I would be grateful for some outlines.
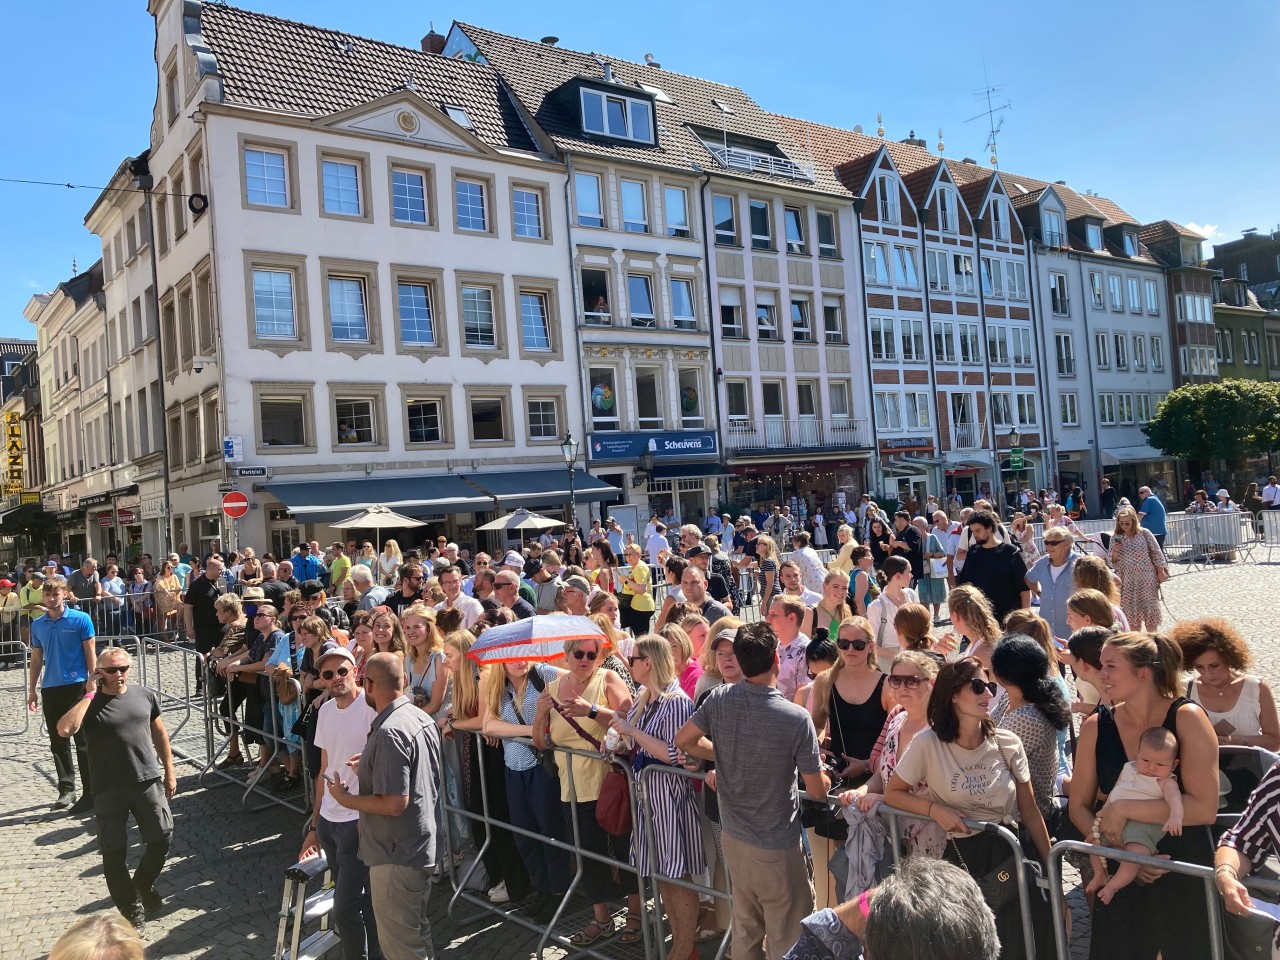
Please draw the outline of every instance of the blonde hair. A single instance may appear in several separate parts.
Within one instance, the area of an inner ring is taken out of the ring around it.
[[[1133,536],[1139,536],[1140,525],[1137,512],[1132,506],[1122,506],[1117,511],[1115,515],[1116,524],[1111,536],[1121,536],[1125,535],[1120,525],[1121,519],[1131,519],[1133,522]]]
[[[766,559],[772,560],[775,564],[779,562],[779,557],[776,543],[773,538],[762,534],[756,538],[752,545],[758,557],[759,545],[763,543],[767,546],[767,555]]]
[[[1183,665],[1181,648],[1166,636],[1159,634],[1148,634],[1137,632],[1124,632],[1110,638],[1104,646],[1117,649],[1135,670],[1145,668],[1151,669],[1153,685],[1157,693],[1166,698],[1175,698],[1182,692],[1180,677]]]
[[[483,702],[491,717],[495,719],[500,719],[502,698],[510,679],[506,673],[504,664],[491,664],[484,672],[480,686]],[[536,669],[537,664],[528,661],[525,674],[526,679],[530,671]],[[527,722],[531,722],[534,717],[530,716],[525,718]]]
[[[1115,578],[1104,559],[1092,555],[1077,556],[1072,568],[1073,584],[1076,590],[1091,589],[1102,592],[1113,605],[1118,601],[1119,593]]]
[[[692,641],[683,625],[668,623],[659,628],[655,633],[663,638],[673,647],[679,647],[681,657],[686,663],[693,657],[694,651]],[[686,618],[682,623],[689,623],[692,618]],[[697,617],[705,623],[705,618]],[[673,671],[674,669],[674,655],[673,657]]]
[[[1080,615],[1089,617],[1093,625],[1111,629],[1115,622],[1115,617],[1112,603],[1102,592],[1092,589],[1084,589],[1075,591],[1068,599],[1067,604],[1069,609]]]
[[[890,669],[904,663],[912,665],[919,669],[927,680],[935,680],[939,671],[939,664],[935,658],[917,650],[903,650],[894,657]]]
[[[118,911],[110,910],[87,916],[73,923],[59,938],[50,954],[50,960],[143,960],[145,954],[140,936],[131,924],[122,917]]]
[[[589,619],[603,630],[608,645],[614,650],[618,650],[620,642],[626,638],[626,634],[619,630],[607,616],[598,613],[589,615]]]
[[[1004,627],[1007,634],[1019,634],[1029,637],[1037,642],[1046,653],[1052,670],[1056,672],[1060,671],[1059,660],[1052,639],[1052,629],[1048,621],[1029,609],[1015,609],[1005,616]]]
[[[659,698],[678,695],[677,693],[668,694],[667,691],[675,679],[674,660],[669,642],[665,637],[652,633],[641,636],[636,642],[632,656],[647,658],[650,668],[649,682],[645,683],[632,709],[631,716],[638,716],[650,701]]]
[[[467,654],[476,640],[469,631],[459,630],[449,633],[443,640],[444,645],[457,651],[462,658],[463,669],[454,673],[452,678],[453,688],[453,712],[461,719],[469,719],[478,715],[480,706],[478,681],[475,672],[467,658]]]
[[[615,595],[604,590],[599,590],[592,595],[587,605],[589,614],[598,614],[605,604],[610,600],[617,600]]]
[[[426,646],[420,659],[412,645],[405,640],[406,649],[405,656],[406,661],[416,667],[420,662],[429,663],[432,656],[440,650],[441,644],[441,635],[436,623],[436,612],[431,608],[420,602],[416,602],[401,612],[400,617],[402,628],[404,620],[411,617],[423,620],[427,624]]]
[[[389,538],[383,543],[383,555],[392,556],[397,558],[401,558],[401,552],[398,543],[395,539]]]
[[[214,603],[215,610],[224,612],[229,610],[233,612],[237,621],[243,614],[242,598],[235,594],[223,594],[216,599]]]
[[[743,620],[733,616],[726,616],[718,619],[710,625],[707,639],[699,655],[699,662],[704,674],[709,674],[719,681],[723,680],[717,666],[714,648],[717,640],[726,634],[733,634],[742,626]]]
[[[846,667],[846,661],[841,651],[832,667],[818,675],[813,684],[810,694],[810,711],[815,727],[820,735],[825,727],[829,716],[830,694],[841,672]],[[841,621],[831,641],[836,642],[846,629],[858,630],[868,642],[867,653],[868,666],[876,663],[876,651],[874,641],[874,634],[868,619],[853,615]]]
[[[976,637],[969,637],[976,642],[994,643],[1000,634],[1000,628],[995,618],[990,602],[979,589],[968,584],[958,586],[948,594],[947,603],[949,612],[958,613]]]

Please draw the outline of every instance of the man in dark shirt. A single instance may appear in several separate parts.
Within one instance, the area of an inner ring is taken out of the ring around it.
[[[220,557],[212,556],[202,575],[194,578],[184,593],[183,613],[187,637],[193,639],[196,652],[201,655],[197,659],[196,692],[203,690],[204,670],[204,655],[214,649],[222,639],[222,626],[216,616],[215,601],[227,592],[227,585],[223,576],[224,564]]]
[[[176,792],[176,778],[171,749],[155,694],[141,686],[128,683],[132,657],[121,647],[106,647],[97,663],[97,693],[87,693],[57,722],[57,732],[66,738],[82,731],[88,743],[92,777],[97,785],[94,796],[98,838],[108,889],[115,905],[141,933],[147,912],[156,913],[164,903],[153,887],[169,851],[174,821],[168,804]],[[127,867],[128,818],[132,812],[146,848],[132,880]]]
[[[709,547],[700,542],[687,550],[685,556],[692,564],[702,571],[706,580],[706,592],[717,602],[730,608],[737,608],[728,602],[734,593],[722,575],[711,571],[710,567],[713,555]]]
[[[278,609],[282,606],[284,594],[294,587],[277,576],[279,568],[275,563],[269,561],[262,564],[263,578],[259,585],[266,599]]]
[[[1118,493],[1107,478],[1102,478],[1100,485],[1099,498],[1101,515],[1105,520],[1114,517],[1118,503]]]
[[[494,597],[498,602],[512,610],[518,620],[532,618],[536,613],[534,606],[520,596],[520,577],[512,571],[504,568],[495,575],[494,590]]]
[[[919,530],[911,523],[911,514],[905,510],[898,510],[894,516],[894,531],[891,535],[889,546],[891,554],[902,556],[908,560],[911,566],[913,581],[917,581],[924,576],[923,563],[923,543]]]
[[[1030,604],[1030,589],[1026,580],[1027,569],[1021,550],[1012,544],[998,542],[996,535],[997,518],[990,510],[977,510],[970,517],[968,523],[973,545],[966,555],[964,566],[957,577],[957,584],[970,584],[981,590],[990,602],[997,622],[1002,624],[1006,615],[1014,609],[1027,608]]]
[[[422,567],[416,563],[405,562],[399,569],[399,578],[397,590],[384,600],[383,605],[389,608],[398,616],[401,611],[419,600],[424,582],[424,573]]]

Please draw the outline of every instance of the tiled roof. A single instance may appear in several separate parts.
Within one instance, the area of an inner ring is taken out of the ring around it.
[[[1164,242],[1183,237],[1200,241],[1207,239],[1195,231],[1167,219],[1143,226],[1140,232],[1140,239],[1145,244]]]
[[[847,193],[829,170],[818,170],[815,183],[721,167],[691,128],[775,145],[794,163],[808,166],[811,157],[803,141],[793,137],[741,89],[656,67],[521,39],[469,24],[454,23],[454,30],[462,32],[489,64],[499,72],[541,128],[565,151],[681,170],[710,169],[721,175],[843,194]],[[673,102],[656,101],[656,145],[630,144],[583,131],[574,83],[584,77],[598,84],[604,82],[604,71],[597,57],[609,63],[618,91],[646,96],[640,85],[658,88]],[[716,105],[717,101],[729,109],[726,113]]]
[[[492,68],[468,61],[448,59],[421,51],[227,6],[206,3],[201,6],[200,21],[203,38],[214,54],[223,81],[224,101],[307,117],[323,117],[365,104],[410,85],[431,105],[451,104],[465,107],[477,137],[492,147],[533,151],[537,148]]]

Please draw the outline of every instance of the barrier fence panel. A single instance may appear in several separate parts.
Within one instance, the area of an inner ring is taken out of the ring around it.
[[[29,648],[19,639],[0,641],[0,736],[18,736],[30,731],[32,713],[28,708],[29,671]]]

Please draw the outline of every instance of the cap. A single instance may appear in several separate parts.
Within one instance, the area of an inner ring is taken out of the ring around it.
[[[540,558],[532,557],[524,563],[523,572],[525,577],[532,577],[538,573],[543,569],[543,564]]]
[[[304,599],[313,599],[325,591],[320,579],[310,579],[302,583],[299,588],[301,594]]]
[[[685,554],[685,558],[691,558],[697,556],[709,556],[713,554],[713,551],[703,543],[700,542],[689,548]]]
[[[317,670],[325,660],[336,658],[340,658],[354,665],[355,661],[353,654],[346,648],[339,645],[336,645],[330,648],[324,648],[320,654],[315,660],[315,665]]]
[[[32,579],[42,580],[46,579],[46,574],[39,570],[35,570],[31,575]]]
[[[563,582],[564,588],[571,588],[579,590],[585,595],[591,593],[591,586],[585,578],[576,575],[566,578]]]
[[[254,586],[244,586],[241,591],[241,599],[244,601],[262,601],[266,599],[264,591],[260,587]]]
[[[58,565],[56,561],[48,560],[43,566],[47,568],[51,567],[56,569]]]
[[[1228,490],[1224,488],[1218,490],[1217,495],[1218,499],[1230,499],[1230,495]]]
[[[519,553],[513,550],[507,552],[503,557],[499,564],[501,566],[508,566],[523,569],[525,562],[524,557]]]
[[[4,587],[13,588],[15,585],[15,583],[7,579],[0,579],[0,587]]]

